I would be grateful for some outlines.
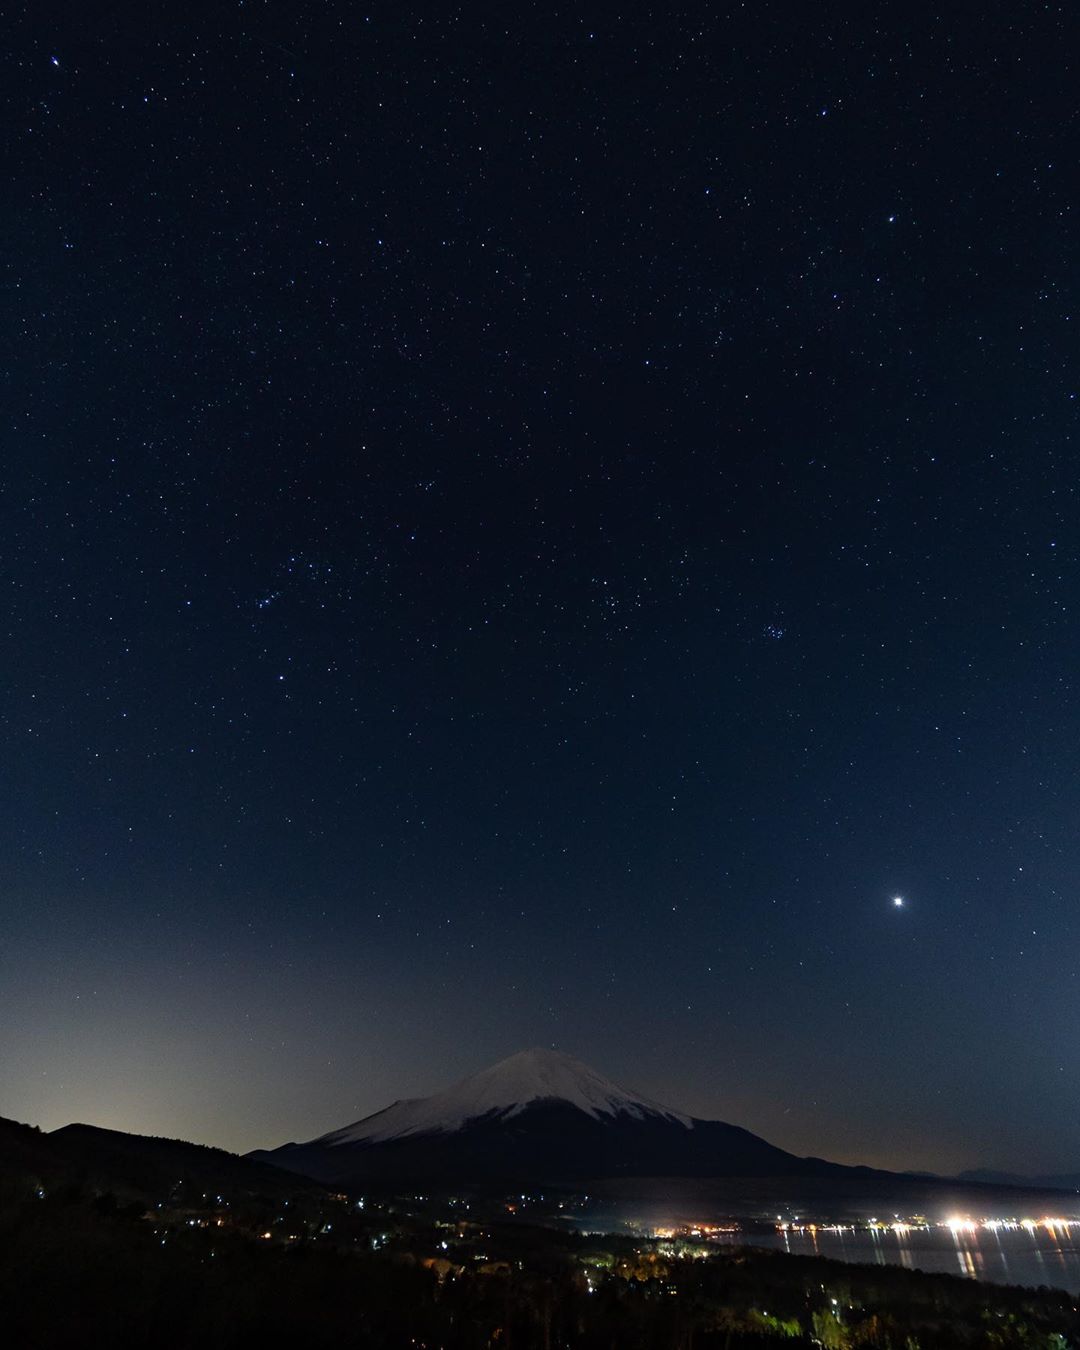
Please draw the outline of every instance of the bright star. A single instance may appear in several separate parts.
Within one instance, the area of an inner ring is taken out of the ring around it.
[[[894,896],[892,902],[895,907],[903,907],[904,903],[903,897],[899,896]]]

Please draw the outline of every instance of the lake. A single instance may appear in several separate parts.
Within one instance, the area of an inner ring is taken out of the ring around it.
[[[963,1187],[953,1184],[902,1179],[865,1185],[819,1181],[701,1181],[662,1179],[603,1183],[591,1189],[588,1202],[574,1220],[583,1229],[692,1236],[696,1230],[710,1243],[727,1246],[745,1244],[857,1263],[886,1264],[1009,1284],[1055,1287],[1080,1295],[1080,1194],[985,1186]]]

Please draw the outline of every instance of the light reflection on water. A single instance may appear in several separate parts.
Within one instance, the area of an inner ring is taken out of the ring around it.
[[[901,1265],[910,1269],[948,1273],[1000,1283],[1056,1287],[1080,1294],[1080,1224],[1066,1227],[1035,1226],[951,1231],[945,1226],[913,1228],[903,1233],[886,1230],[795,1231],[747,1235],[746,1240],[756,1245],[776,1247],[795,1254],[814,1254],[852,1262]]]
[[[845,1195],[841,1221],[811,1223],[807,1214],[828,1212],[824,1193],[806,1197],[753,1195],[753,1210],[748,1204],[749,1192],[736,1197],[728,1187],[663,1194],[660,1183],[650,1193],[633,1197],[626,1193],[596,1197],[593,1211],[583,1226],[656,1233],[671,1229],[686,1234],[695,1225],[730,1225],[730,1215],[757,1213],[757,1222],[741,1222],[741,1232],[708,1231],[708,1242],[721,1246],[752,1245],[858,1263],[886,1264],[1001,1283],[1055,1287],[1080,1295],[1080,1212],[1080,1197],[1056,1197],[1068,1218],[1009,1221],[968,1218],[993,1213],[987,1193],[955,1193],[946,1200],[941,1191],[904,1196],[910,1205],[901,1206],[899,1194],[875,1197],[871,1209]],[[1047,1215],[1054,1212],[1047,1194],[1000,1193],[992,1202],[1001,1206],[998,1213]],[[890,1217],[871,1227],[870,1214],[927,1215],[919,1222]],[[763,1223],[770,1210],[776,1225]],[[833,1195],[831,1213],[839,1214]]]

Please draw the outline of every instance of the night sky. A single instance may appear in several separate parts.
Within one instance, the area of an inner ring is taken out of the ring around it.
[[[1072,5],[757,4],[622,9],[223,0],[215,4],[28,5],[0,55],[0,427],[0,1113],[53,1128],[74,1119],[245,1149],[310,1137],[531,1045],[554,1045],[672,1106],[741,1123],[791,1150],[889,1166],[1080,1168],[1080,459],[1079,23]]]

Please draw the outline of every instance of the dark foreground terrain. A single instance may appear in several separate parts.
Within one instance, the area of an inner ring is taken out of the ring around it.
[[[95,1346],[168,1350],[384,1347],[405,1350],[551,1350],[556,1347],[608,1350],[725,1350],[773,1344],[837,1347],[1080,1347],[1078,1300],[1062,1292],[1013,1289],[886,1267],[860,1267],[745,1248],[716,1250],[700,1243],[593,1236],[530,1223],[505,1200],[396,1198],[376,1201],[326,1192],[264,1167],[248,1174],[232,1155],[182,1154],[168,1141],[158,1141],[173,1170],[149,1162],[152,1142],[139,1143],[137,1166],[121,1156],[119,1140],[79,1140],[78,1163],[23,1127],[7,1126],[0,1168],[0,1344],[18,1350]],[[160,1191],[144,1190],[147,1176]]]

